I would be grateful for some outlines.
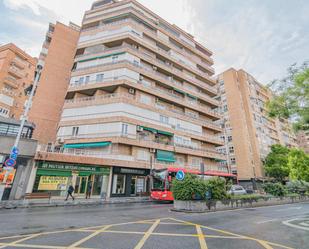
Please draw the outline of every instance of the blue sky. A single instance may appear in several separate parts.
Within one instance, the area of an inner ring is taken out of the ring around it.
[[[266,84],[274,79],[283,77],[288,66],[296,62],[301,63],[309,58],[309,1],[305,0],[167,0],[140,0],[140,2],[164,18],[194,35],[196,39],[214,52],[215,69],[217,74],[230,67],[245,69],[263,83]],[[67,24],[70,21],[80,24],[84,11],[89,9],[93,0],[0,0],[0,44],[11,42],[15,43],[33,56],[38,56],[49,23],[58,20]]]

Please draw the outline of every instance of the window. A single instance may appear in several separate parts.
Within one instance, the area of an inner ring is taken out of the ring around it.
[[[145,104],[151,104],[151,97],[143,94],[141,94],[140,97],[141,102]]]
[[[139,160],[146,161],[150,161],[150,152],[148,150],[144,149],[141,149],[137,151],[137,159]]]
[[[231,142],[232,140],[232,136],[228,136],[228,142]]]
[[[125,192],[125,181],[126,179],[125,175],[114,174],[113,179],[112,195],[113,194],[124,194]]]
[[[72,130],[72,136],[77,136],[79,132],[79,127],[73,127]]]
[[[168,124],[169,120],[170,119],[166,116],[160,115],[160,122],[163,123]]]
[[[90,76],[86,76],[85,79],[85,83],[88,83],[90,80]]]
[[[128,135],[128,124],[123,123],[122,126],[122,135]]]
[[[84,77],[80,77],[78,83],[80,84],[84,83]]]
[[[176,163],[182,165],[184,165],[185,161],[186,160],[182,157],[178,156],[176,156]]]
[[[235,165],[236,163],[236,159],[235,158],[231,158],[230,160],[232,165]]]
[[[234,153],[234,147],[232,146],[230,147],[229,148],[229,153]]]
[[[102,82],[104,77],[104,74],[100,74],[96,75],[96,82]]]

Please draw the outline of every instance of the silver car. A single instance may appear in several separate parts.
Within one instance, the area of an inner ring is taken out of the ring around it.
[[[247,194],[247,193],[243,186],[239,185],[232,185],[230,190],[227,192],[228,194],[237,195],[243,195]]]

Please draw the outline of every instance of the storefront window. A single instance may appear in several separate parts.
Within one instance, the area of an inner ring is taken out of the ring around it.
[[[125,175],[114,174],[113,179],[113,184],[112,193],[115,194],[125,194]]]

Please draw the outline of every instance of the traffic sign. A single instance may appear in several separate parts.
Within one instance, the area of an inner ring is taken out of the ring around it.
[[[16,161],[19,151],[19,149],[17,147],[13,146],[11,150],[10,158],[14,159]]]
[[[8,159],[4,162],[4,165],[7,167],[14,167],[16,164],[16,160],[12,158],[10,158]]]
[[[184,179],[185,175],[184,171],[183,170],[179,170],[176,174],[176,179],[182,181]]]

